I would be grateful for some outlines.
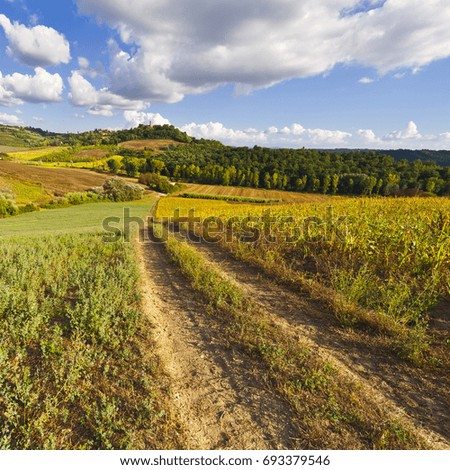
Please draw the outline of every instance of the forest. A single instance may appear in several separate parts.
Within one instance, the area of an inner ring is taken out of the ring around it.
[[[155,158],[144,151],[123,150],[123,167],[130,176],[147,172],[157,173],[179,181],[230,186],[238,186],[329,194],[366,195],[405,195],[418,192],[442,195],[450,194],[450,167],[442,167],[431,161],[416,160],[412,162],[405,160],[396,161],[393,157],[372,151],[360,152],[351,151],[343,153],[310,149],[274,149],[259,147],[230,147],[212,140],[194,140],[188,145],[172,146]]]

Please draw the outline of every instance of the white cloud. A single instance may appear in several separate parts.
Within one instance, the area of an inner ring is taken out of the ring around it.
[[[0,25],[3,28],[9,44],[7,48],[8,54],[25,64],[34,67],[43,66],[57,65],[62,63],[67,64],[70,60],[70,46],[64,35],[52,28],[40,25],[29,28],[24,25],[17,22],[12,23],[5,15],[0,14]]]
[[[158,113],[148,113],[136,111],[124,111],[124,117],[129,127],[134,128],[141,124],[165,125],[166,124],[170,125],[170,121],[162,116]]]
[[[381,142],[381,138],[380,140],[376,135],[373,130],[369,129],[360,129],[359,131],[358,129],[358,134],[362,137],[363,141],[367,143],[368,144],[372,144]]]
[[[375,80],[371,78],[367,77],[362,77],[364,78],[361,78],[358,82],[362,84],[370,84],[374,82]]]
[[[204,124],[191,123],[181,127],[183,131],[194,137],[219,140],[230,145],[265,145],[275,147],[289,147],[310,146],[317,147],[330,145],[335,146],[341,145],[346,143],[348,139],[352,137],[351,133],[336,130],[316,129],[306,129],[302,125],[295,123],[290,126],[279,129],[275,127],[270,127],[265,131],[254,129],[239,130],[227,128],[221,122],[211,122]]]
[[[71,90],[69,97],[73,105],[81,107],[87,107],[90,114],[102,116],[112,116],[115,109],[130,110],[141,110],[149,105],[139,100],[130,100],[114,93],[105,88],[96,90],[92,84],[82,76],[80,72],[74,71],[68,80]]]
[[[419,139],[423,137],[419,132],[416,124],[411,120],[403,131],[395,131],[387,135],[383,140],[398,140]]]
[[[12,125],[17,126],[23,124],[22,120],[17,116],[4,113],[0,113],[0,122],[1,124]]]
[[[418,127],[414,121],[410,121],[404,130],[391,132],[381,137],[377,136],[373,130],[367,129],[362,129],[358,131],[359,138],[352,141],[352,147],[367,148],[390,149],[397,149],[401,148],[408,149],[444,149],[449,147],[450,141],[450,132],[445,132],[438,134],[433,134],[427,135],[423,134],[419,131]]]
[[[34,75],[16,73],[4,76],[0,73],[0,104],[7,105],[16,104],[20,104],[24,102],[34,103],[57,102],[62,100],[63,80],[59,74],[51,74],[42,68],[36,67]]]
[[[243,130],[237,130],[226,128],[221,122],[211,122],[204,124],[199,124],[193,123],[187,124],[181,127],[181,130],[194,137],[209,139],[218,140],[231,145],[249,145],[259,143],[267,143],[267,138],[264,132],[253,129]]]
[[[247,93],[253,89],[267,87],[287,79],[313,76],[326,73],[338,64],[358,64],[372,68],[380,75],[400,69],[418,70],[432,62],[450,56],[450,3],[446,0],[397,0],[360,2],[355,0],[286,0],[277,3],[272,0],[212,2],[208,0],[192,0],[185,2],[174,0],[77,0],[81,12],[93,15],[119,32],[122,41],[136,51],[132,55],[111,42],[110,90],[130,99],[176,102],[188,94],[205,92],[226,83],[235,83],[237,93]]]

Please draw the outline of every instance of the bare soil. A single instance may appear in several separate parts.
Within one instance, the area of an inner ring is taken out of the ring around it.
[[[189,283],[166,257],[164,247],[149,243],[139,244],[144,310],[153,326],[153,334],[157,351],[171,384],[169,402],[173,403],[173,412],[185,433],[185,447],[191,449],[292,449],[298,446],[296,439],[302,432],[295,427],[291,407],[274,394],[258,375],[257,365],[241,352],[227,344],[222,332],[225,327],[221,320],[208,314],[208,307],[192,289]]]

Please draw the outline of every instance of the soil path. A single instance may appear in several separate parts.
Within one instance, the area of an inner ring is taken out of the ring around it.
[[[318,304],[269,279],[257,268],[234,258],[224,250],[215,245],[203,243],[194,245],[202,254],[208,257],[210,261],[218,266],[220,271],[235,281],[258,304],[268,313],[278,325],[285,328],[287,333],[310,341],[320,355],[322,351],[336,363],[341,365],[344,373],[348,373],[366,385],[367,392],[392,409],[403,410],[437,447],[450,448],[450,439],[449,376],[443,372],[425,370],[412,367],[383,350],[376,337],[367,334],[341,329],[336,319],[331,315],[323,311]]]
[[[295,439],[301,432],[293,424],[290,408],[283,400],[274,395],[258,376],[257,367],[244,355],[227,345],[222,332],[225,326],[220,320],[208,314],[207,307],[174,265],[166,257],[164,247],[147,242],[137,245],[140,253],[144,309],[153,326],[153,332],[158,354],[169,377],[171,385],[169,392],[174,411],[186,435],[186,448],[193,449],[292,449],[298,446]]]

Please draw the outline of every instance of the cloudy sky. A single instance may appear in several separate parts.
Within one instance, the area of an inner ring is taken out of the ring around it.
[[[158,124],[169,122],[195,136],[217,139],[232,145],[255,145],[301,147],[427,148],[450,148],[450,2],[446,0],[74,0],[0,0],[0,123],[32,126],[57,131],[80,131],[95,128],[121,128],[151,122]]]

